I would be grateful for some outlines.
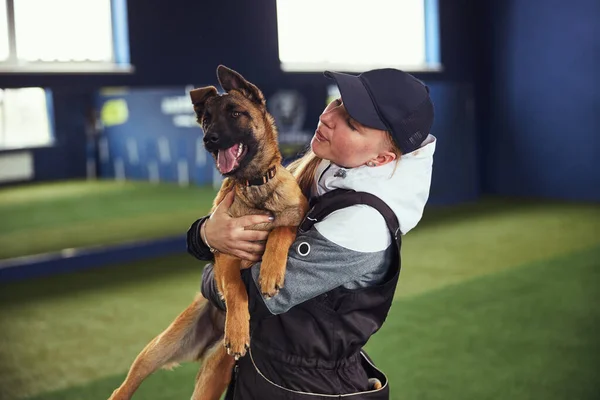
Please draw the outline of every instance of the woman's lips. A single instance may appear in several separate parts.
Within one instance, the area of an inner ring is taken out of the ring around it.
[[[321,133],[318,128],[315,132],[315,136],[318,141],[321,142],[328,141]]]

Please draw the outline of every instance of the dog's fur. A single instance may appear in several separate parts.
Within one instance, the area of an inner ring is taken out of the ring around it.
[[[278,148],[277,133],[272,116],[267,111],[264,96],[258,88],[244,79],[239,73],[220,65],[217,70],[218,79],[226,94],[218,95],[215,87],[211,86],[192,90],[190,94],[199,123],[203,126],[205,147],[217,160],[218,151],[243,142],[245,155],[234,170],[225,173],[226,178],[213,204],[213,211],[231,190],[235,190],[235,198],[228,212],[233,217],[254,214],[266,214],[274,217],[273,223],[254,225],[253,229],[270,230],[260,272],[261,293],[266,296],[274,296],[283,285],[288,251],[296,236],[296,230],[308,208],[308,204],[295,179],[281,164],[281,155]],[[217,287],[227,306],[227,312],[223,313],[200,295],[170,326],[147,345],[134,361],[124,382],[113,393],[109,400],[129,399],[145,378],[161,367],[167,367],[184,361],[203,360],[201,369],[198,374],[192,400],[218,400],[229,382],[234,359],[245,355],[250,343],[249,326],[248,297],[239,270],[250,264],[227,254],[215,252],[214,272]],[[273,166],[276,170],[275,176],[260,186],[246,186],[245,181],[262,177]]]

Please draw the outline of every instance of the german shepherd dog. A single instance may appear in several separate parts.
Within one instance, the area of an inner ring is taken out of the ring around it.
[[[204,131],[205,148],[214,156],[218,170],[226,177],[213,203],[213,210],[231,190],[235,191],[235,198],[228,212],[233,218],[256,213],[274,216],[273,222],[256,225],[253,229],[270,231],[262,261],[259,282],[264,297],[274,296],[283,286],[288,250],[295,239],[297,229],[308,209],[308,204],[295,179],[282,165],[274,119],[267,111],[265,99],[261,91],[235,71],[221,65],[217,69],[218,80],[226,93],[220,96],[214,86],[193,89],[190,93],[198,121]],[[129,399],[145,378],[160,368],[168,368],[185,361],[202,361],[202,366],[197,376],[192,400],[218,400],[228,384],[234,360],[245,355],[250,343],[248,296],[240,275],[240,268],[248,267],[250,263],[226,254],[215,252],[214,273],[217,287],[227,306],[225,314],[200,295],[196,296],[194,302],[175,319],[167,329],[151,341],[135,359],[124,382],[113,393],[109,400]]]

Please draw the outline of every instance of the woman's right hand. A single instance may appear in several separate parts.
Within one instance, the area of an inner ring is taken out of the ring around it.
[[[251,215],[234,218],[229,215],[228,211],[234,199],[234,190],[231,190],[217,207],[209,219],[205,220],[201,228],[205,231],[201,233],[201,239],[208,241],[207,245],[223,253],[235,256],[242,259],[255,262],[260,261],[265,249],[265,243],[270,231],[245,230],[245,227],[272,221],[268,215]]]

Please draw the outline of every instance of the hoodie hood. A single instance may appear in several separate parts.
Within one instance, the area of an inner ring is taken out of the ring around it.
[[[316,171],[314,192],[319,196],[336,189],[349,189],[361,192],[367,192],[376,196],[385,202],[395,213],[399,221],[401,233],[405,234],[415,227],[422,217],[425,206],[429,196],[436,139],[433,135],[429,135],[420,148],[412,152],[401,156],[399,160],[379,167],[362,166],[348,169],[344,168],[325,160],[321,164]]]

